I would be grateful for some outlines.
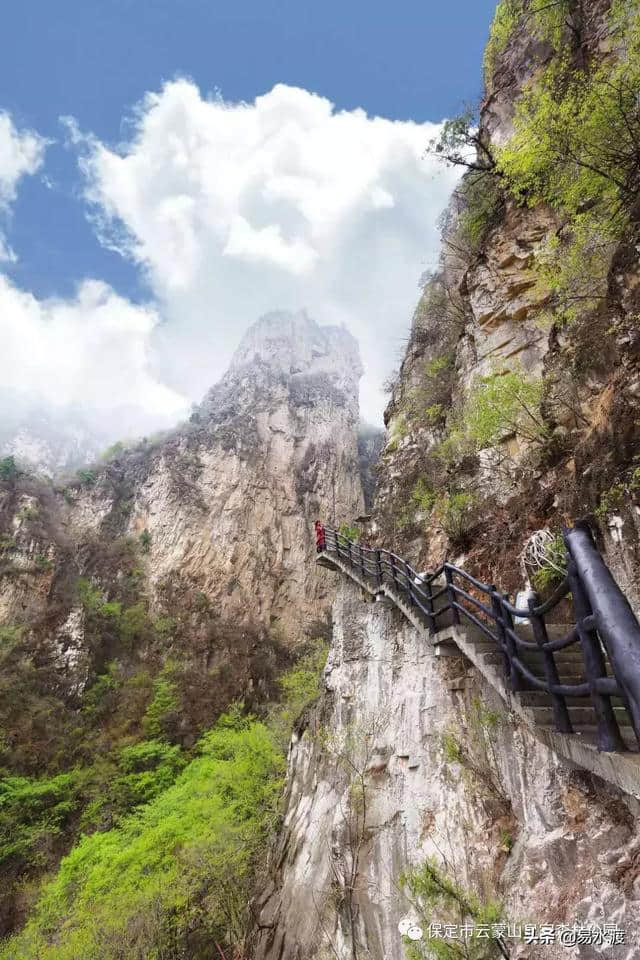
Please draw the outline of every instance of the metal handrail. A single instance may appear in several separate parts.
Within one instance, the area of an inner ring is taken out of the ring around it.
[[[324,527],[324,539],[319,546],[320,553],[337,556],[356,577],[375,590],[391,596],[398,605],[408,605],[433,635],[449,621],[460,625],[462,616],[496,644],[503,656],[507,680],[512,690],[519,693],[527,686],[550,695],[555,727],[564,734],[574,732],[566,699],[589,696],[595,712],[598,748],[603,751],[627,751],[610,698],[620,698],[640,745],[640,624],[597,549],[588,526],[581,523],[563,532],[569,572],[548,600],[540,604],[537,598],[529,600],[528,609],[520,609],[494,586],[486,584],[448,561],[432,573],[418,574],[406,560],[387,550],[358,543],[332,528]],[[546,616],[567,595],[571,594],[575,624],[562,638],[549,639]],[[555,653],[579,644],[583,675],[570,684],[561,680]],[[524,639],[514,625],[514,617],[529,622],[534,639]],[[522,661],[520,652],[540,655],[544,676],[536,675],[537,662]]]

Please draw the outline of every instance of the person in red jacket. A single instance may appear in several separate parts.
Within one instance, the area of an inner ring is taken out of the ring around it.
[[[314,525],[315,529],[316,544],[317,552],[319,553],[325,551],[325,529],[323,524],[318,520],[316,520]]]

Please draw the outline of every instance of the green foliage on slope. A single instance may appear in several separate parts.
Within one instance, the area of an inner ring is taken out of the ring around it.
[[[490,83],[498,63],[500,57],[504,51],[522,14],[523,0],[500,0],[497,6],[491,26],[489,36],[484,55],[484,70],[486,83]]]
[[[92,765],[46,779],[12,777],[0,782],[0,867],[27,876],[55,863],[56,845],[76,820],[85,834],[60,864],[57,875],[44,884],[25,928],[0,946],[0,960],[116,960],[134,958],[149,960],[209,960],[218,943],[223,950],[240,948],[250,920],[247,905],[277,818],[288,741],[297,716],[320,694],[320,679],[326,656],[326,645],[318,642],[280,677],[281,701],[271,707],[267,723],[245,715],[239,705],[224,713],[189,754],[164,740],[146,740],[121,746]],[[147,715],[162,730],[162,721],[173,702],[171,667],[156,679]],[[99,678],[84,706],[89,715],[97,717],[120,683],[114,665]]]
[[[446,463],[453,466],[466,456],[483,450],[498,449],[508,436],[515,436],[526,442],[540,444],[547,434],[540,410],[543,390],[542,380],[525,374],[523,370],[516,367],[510,371],[499,370],[479,380],[474,386],[465,401],[457,423],[451,429],[436,451],[438,456]]]
[[[246,902],[250,894],[255,859],[262,851],[276,812],[285,762],[266,726],[235,710],[223,716],[198,745],[198,754],[170,788],[111,831],[85,836],[62,863],[55,879],[45,886],[33,916],[22,933],[8,942],[0,952],[3,960],[114,960],[125,957],[169,960],[187,955],[195,960],[210,960],[216,941],[224,948],[239,945],[245,932]]]
[[[449,864],[441,864],[434,858],[430,858],[403,878],[403,885],[410,901],[420,919],[420,925],[425,935],[422,941],[415,942],[408,938],[404,939],[406,957],[410,960],[491,960],[505,955],[495,939],[490,939],[478,932],[484,926],[500,923],[502,913],[502,905],[500,901],[478,896],[475,891],[463,885]],[[466,925],[469,934],[462,940],[445,938],[443,932],[446,923],[458,926]],[[436,925],[436,934],[432,939],[427,935],[430,924]]]
[[[322,673],[326,662],[328,649],[326,644],[319,639],[307,653],[302,656],[292,668],[284,673],[279,683],[282,694],[281,702],[270,711],[269,725],[282,749],[286,750],[291,733],[296,721],[307,707],[319,697],[322,687],[321,683]]]
[[[608,272],[614,250],[628,227],[630,210],[637,197],[640,184],[640,106],[636,95],[640,85],[640,4],[635,0],[625,4],[614,2],[608,19],[612,53],[599,63],[577,69],[568,43],[524,92],[517,105],[514,121],[515,132],[507,144],[497,151],[498,172],[517,200],[530,206],[547,203],[558,211],[563,226],[547,243],[538,260],[539,281],[551,297],[551,314],[569,322],[598,304],[606,294]]]

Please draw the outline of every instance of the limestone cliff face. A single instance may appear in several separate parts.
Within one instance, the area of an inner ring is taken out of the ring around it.
[[[436,658],[432,648],[398,612],[363,600],[357,587],[344,581],[334,606],[334,637],[325,673],[326,692],[317,709],[305,718],[291,744],[284,825],[273,859],[271,883],[257,899],[260,926],[255,955],[260,960],[363,957],[403,960],[405,953],[398,922],[416,914],[401,876],[431,857],[447,864],[464,888],[504,901],[502,916],[513,923],[563,924],[616,922],[627,931],[626,945],[606,949],[612,960],[633,960],[640,942],[640,880],[637,873],[639,808],[635,800],[617,794],[569,767],[535,738],[463,657]],[[527,946],[512,939],[508,943],[511,958],[544,956],[554,960],[571,956],[592,960],[602,955],[598,947]],[[463,762],[453,760],[445,745],[452,736],[465,746]]]
[[[289,645],[304,638],[301,625],[322,617],[332,602],[332,582],[317,576],[309,560],[314,551],[312,522],[318,515],[348,522],[364,509],[358,461],[358,386],[361,368],[356,341],[343,329],[319,327],[305,314],[273,313],[261,319],[246,334],[225,377],[209,393],[188,424],[162,440],[122,452],[100,468],[81,472],[79,481],[62,489],[22,476],[3,484],[0,507],[3,567],[0,583],[0,615],[4,624],[18,624],[30,631],[36,622],[40,642],[53,652],[61,682],[77,692],[105,651],[92,650],[83,629],[86,614],[73,587],[80,578],[89,579],[105,601],[143,602],[151,616],[177,619],[187,644],[211,619],[266,628]]]
[[[426,288],[415,314],[408,348],[386,413],[388,437],[376,510],[381,539],[425,568],[440,562],[445,556],[462,558],[484,578],[513,591],[522,585],[519,555],[529,534],[546,526],[555,530],[579,517],[589,517],[613,571],[640,610],[637,484],[633,479],[640,433],[640,343],[637,321],[639,301],[638,221],[636,208],[630,209],[628,230],[610,255],[608,273],[595,302],[588,302],[569,323],[555,322],[549,307],[549,291],[538,272],[543,247],[569,229],[561,210],[520,202],[496,181],[496,202],[492,221],[477,245],[465,245],[458,228],[466,208],[459,192],[453,198],[443,236],[441,268]],[[541,443],[532,443],[508,428],[494,448],[476,449],[456,463],[447,459],[446,442],[458,426],[475,386],[492,373],[523,375],[541,386]],[[536,25],[533,3],[512,4],[523,12],[494,63],[481,110],[480,131],[494,152],[510,140],[518,99],[556,54]],[[612,38],[607,18],[612,5],[606,0],[550,5],[563,10],[566,50],[575,71],[595,69],[621,40]],[[476,501],[463,518],[451,517],[446,498],[459,491]],[[420,495],[426,483],[433,494],[431,501]]]

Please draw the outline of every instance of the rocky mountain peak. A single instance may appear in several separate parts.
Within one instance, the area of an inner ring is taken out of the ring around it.
[[[352,401],[357,402],[358,386],[363,370],[357,341],[345,328],[336,326],[319,326],[304,309],[294,313],[286,311],[275,311],[265,314],[248,329],[241,341],[232,359],[227,377],[235,379],[246,374],[248,367],[259,367],[277,377],[315,376],[322,375],[328,376],[333,385],[344,392]]]
[[[357,341],[345,328],[336,326],[320,326],[309,315],[305,309],[294,313],[287,311],[272,311],[262,316],[248,329],[234,355],[230,369],[238,369],[248,364],[260,361],[290,375],[311,371],[333,372],[343,366],[360,377],[362,371]]]

